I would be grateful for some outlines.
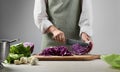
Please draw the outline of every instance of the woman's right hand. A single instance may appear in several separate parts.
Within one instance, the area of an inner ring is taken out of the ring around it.
[[[59,42],[64,43],[65,43],[65,37],[64,32],[61,31],[57,29],[58,30],[56,30],[52,32],[53,36],[53,39]]]
[[[49,27],[47,31],[48,32],[52,33],[53,35],[53,39],[56,41],[63,43],[65,43],[65,36],[64,32],[58,29],[54,26],[53,25]]]

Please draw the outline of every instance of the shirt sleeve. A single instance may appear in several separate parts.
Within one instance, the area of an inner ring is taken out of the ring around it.
[[[82,32],[85,32],[86,33],[90,36],[92,36],[92,7],[91,0],[83,0],[82,9],[82,11],[79,22],[80,30],[80,36]]]
[[[34,9],[34,19],[35,25],[39,28],[42,33],[46,33],[45,32],[48,28],[49,26],[54,25],[48,20],[48,16],[46,12],[46,0],[35,0]]]

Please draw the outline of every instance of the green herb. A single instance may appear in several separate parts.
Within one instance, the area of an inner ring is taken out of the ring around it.
[[[120,55],[118,54],[110,54],[106,55],[102,55],[101,58],[101,59],[109,64],[113,67],[115,67],[120,68]]]
[[[9,54],[6,60],[7,62],[5,63],[13,63],[15,61],[13,60],[18,60],[22,57],[24,57],[24,54],[17,54],[9,53]]]
[[[29,57],[31,55],[30,46],[24,47],[23,43],[18,43],[20,44],[12,45],[10,47],[10,52],[6,60],[8,64],[9,63],[13,63],[15,61],[13,60],[18,60],[22,57],[24,56],[25,57]]]

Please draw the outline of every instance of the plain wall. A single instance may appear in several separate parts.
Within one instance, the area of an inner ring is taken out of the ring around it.
[[[41,38],[41,34],[39,30],[35,25],[34,23],[33,16],[34,0],[0,0],[0,39],[9,39],[20,38],[20,41],[16,42],[16,43],[28,41],[32,42],[35,44],[35,48],[34,53],[39,53]],[[92,0],[93,14],[93,35],[94,47],[91,53],[102,54],[116,53],[120,53],[119,43],[120,41],[120,27],[119,21],[120,13],[119,15],[120,11],[119,5],[120,1],[118,0]]]
[[[120,53],[119,42],[120,44],[120,37],[119,39],[120,35],[120,7],[119,9],[120,5],[120,0],[92,0],[93,10],[93,31],[94,35],[93,33],[94,44],[95,42],[93,52],[96,53],[103,54],[116,53]]]
[[[40,32],[36,26],[35,26],[33,18],[33,12],[34,4],[34,0],[0,0],[1,5],[0,6],[0,39],[11,39],[9,40],[13,39],[18,38],[21,40],[15,43],[23,42],[27,42],[25,41],[32,42],[35,44],[35,48],[34,52],[37,53],[39,52],[40,46],[41,37]]]

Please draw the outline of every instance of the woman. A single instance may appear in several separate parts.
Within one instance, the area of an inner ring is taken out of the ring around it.
[[[64,45],[67,38],[74,39],[78,40],[81,39],[86,42],[89,41],[91,41],[92,32],[90,18],[91,9],[91,5],[90,0],[35,0],[34,14],[34,18],[36,26],[40,29],[43,34],[42,37],[42,45],[41,50],[42,50],[47,47],[52,46],[60,45]]]

